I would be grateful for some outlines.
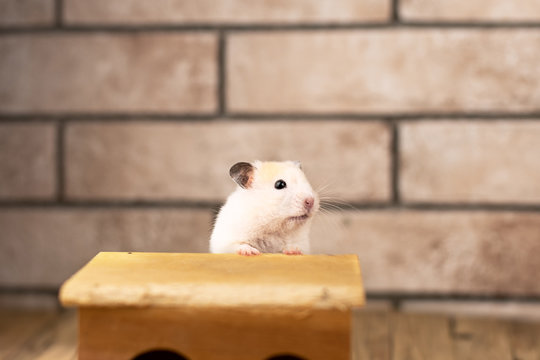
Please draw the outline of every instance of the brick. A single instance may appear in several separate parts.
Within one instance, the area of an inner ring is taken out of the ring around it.
[[[8,113],[45,112],[149,112],[172,113],[182,112],[205,113],[212,112],[216,107],[216,40],[214,35],[199,33],[180,34],[156,32],[152,33],[85,33],[22,35],[5,36],[0,39],[0,53],[6,54],[0,58],[0,112]]]
[[[50,199],[55,196],[56,168],[55,149],[55,130],[54,125],[44,124],[0,124],[0,199],[8,200],[19,199]]]
[[[228,108],[233,112],[298,113],[337,113],[360,112],[364,113],[490,111],[539,111],[540,89],[537,85],[540,80],[540,47],[540,33],[534,29],[427,29],[423,28],[407,29],[390,29],[363,31],[240,33],[231,34],[227,47],[227,70]]]
[[[540,213],[515,212],[433,211],[380,210],[376,211],[344,212],[340,214],[318,216],[312,230],[312,250],[316,253],[357,253],[360,259],[366,291],[373,293],[417,293],[440,294],[514,295],[536,296],[540,293],[537,278],[530,275],[540,273],[540,262],[536,259],[540,249],[537,230],[540,226]]]
[[[512,1],[498,0],[440,0],[436,1],[426,0],[404,0],[400,2],[400,14],[402,19],[412,21],[503,21],[536,21],[540,20],[540,2],[536,0],[516,0]]]
[[[161,200],[180,199],[202,201],[223,201],[228,194],[234,190],[235,185],[228,175],[229,168],[238,161],[265,160],[300,160],[314,188],[327,186],[324,195],[355,201],[384,201],[390,198],[390,136],[388,127],[381,122],[315,121],[282,122],[278,121],[217,121],[201,123],[192,122],[176,123],[147,121],[132,123],[71,124],[67,130],[67,194],[70,199]]]
[[[140,209],[109,209],[105,208],[85,209],[80,208],[68,209],[44,209],[0,209],[0,286],[47,287],[57,287],[90,259],[100,251],[132,251],[207,252],[212,220],[212,210]]]
[[[0,0],[0,27],[24,26],[35,25],[52,25],[54,21],[54,0]]]
[[[390,13],[390,0],[322,0],[318,1],[300,0],[255,1],[245,0],[165,0],[149,2],[144,0],[124,0],[121,4],[105,0],[86,1],[82,0],[65,0],[66,21],[70,23],[89,24],[132,24],[185,23],[189,24],[198,23],[230,23],[234,24],[255,23],[335,23],[361,21],[371,21],[388,20]]]
[[[437,301],[423,300],[409,300],[402,302],[400,309],[405,312],[418,313],[433,313],[464,317],[480,317],[505,319],[509,319],[523,321],[529,321],[540,322],[540,304],[509,301],[505,302],[481,301],[438,300]]]
[[[423,121],[406,123],[402,126],[400,138],[401,154],[401,175],[400,184],[402,200],[413,202],[450,202],[515,203],[540,203],[540,184],[537,180],[540,176],[540,123],[534,121],[512,122],[482,122]]]

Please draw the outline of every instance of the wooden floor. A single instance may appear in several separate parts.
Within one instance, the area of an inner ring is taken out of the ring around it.
[[[423,359],[436,360],[441,359],[540,360],[540,323],[535,323],[472,318],[457,318],[445,316],[403,314],[395,312],[360,312],[355,319],[359,325],[355,335],[358,359],[399,359],[406,360]],[[77,325],[76,313],[72,311],[52,312],[30,312],[0,310],[0,359],[11,360],[31,359],[36,360],[61,360],[76,359]]]

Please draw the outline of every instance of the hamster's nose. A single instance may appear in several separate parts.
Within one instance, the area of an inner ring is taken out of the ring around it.
[[[306,197],[304,201],[304,206],[307,211],[311,210],[314,204],[314,198],[312,197]]]

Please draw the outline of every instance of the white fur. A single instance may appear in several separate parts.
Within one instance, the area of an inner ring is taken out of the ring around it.
[[[319,205],[319,199],[307,180],[298,163],[291,162],[273,163],[273,169],[278,169],[278,173],[264,172],[268,163],[257,161],[251,164],[256,168],[253,174],[253,179],[249,188],[245,189],[239,186],[228,198],[218,215],[210,241],[210,252],[215,253],[237,253],[245,255],[253,255],[261,252],[270,253],[309,253],[310,249],[309,240],[309,231],[313,216],[317,212]],[[304,201],[307,197],[313,197],[315,201],[307,219],[301,220],[291,219],[305,214]],[[276,180],[284,180],[287,184],[286,188],[280,190],[273,188]]]

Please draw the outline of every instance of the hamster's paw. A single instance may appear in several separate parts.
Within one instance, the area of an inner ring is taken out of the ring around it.
[[[294,247],[295,248],[287,248],[283,250],[283,254],[288,255],[303,255],[302,251],[298,248]]]
[[[246,256],[259,255],[260,253],[261,252],[257,249],[247,244],[243,244],[239,245],[236,251],[237,254]]]

